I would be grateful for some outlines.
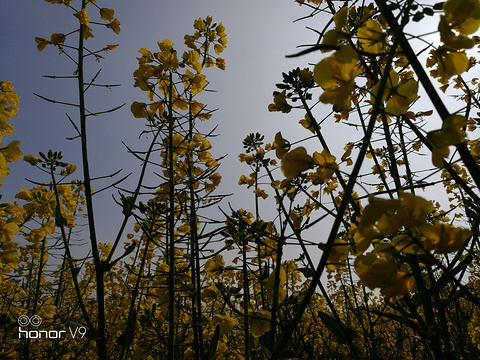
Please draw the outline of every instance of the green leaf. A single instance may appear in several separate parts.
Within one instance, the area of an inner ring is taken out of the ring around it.
[[[418,22],[424,18],[424,13],[419,11],[420,12],[415,13],[412,19],[414,22]]]
[[[300,271],[306,278],[313,277],[315,274],[315,270],[311,268],[303,267],[305,268],[299,268],[298,271]]]
[[[215,359],[215,355],[220,335],[220,325],[216,325],[216,326],[212,339],[210,343],[209,348],[207,352],[205,357],[207,360],[211,360]]]
[[[378,315],[382,317],[390,319],[396,321],[409,327],[413,326],[412,325],[412,322],[410,321],[405,317],[397,315],[391,313],[387,313],[380,311],[371,309],[370,311],[374,314]]]
[[[356,335],[356,332],[352,329],[347,327],[340,321],[334,318],[326,313],[319,311],[318,314],[321,320],[324,324],[334,335],[336,339],[338,344],[343,344],[348,343],[352,341]]]
[[[424,8],[423,11],[424,14],[429,16],[433,16],[434,14],[434,10],[431,8]]]

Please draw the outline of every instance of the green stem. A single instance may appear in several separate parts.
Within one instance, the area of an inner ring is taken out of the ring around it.
[[[94,326],[89,315],[83,300],[83,295],[78,282],[77,276],[78,272],[76,269],[72,255],[70,250],[70,246],[66,232],[63,224],[60,225],[61,236],[65,249],[65,255],[64,260],[67,259],[72,278],[72,279],[78,303],[84,319],[90,331],[95,335],[97,331]],[[56,181],[52,170],[51,175],[52,181],[55,197],[56,202],[56,206],[60,207],[60,200]]]
[[[167,234],[167,252],[169,269],[168,280],[169,293],[168,316],[168,326],[169,330],[168,337],[168,360],[175,360],[175,233],[174,229],[175,225],[175,177],[173,149],[174,122],[173,109],[173,92],[172,73],[170,73],[169,80],[168,119],[169,123],[168,132],[168,142],[167,147],[169,183],[169,208]]]
[[[242,254],[243,254],[243,303],[244,325],[244,347],[245,351],[244,358],[246,360],[250,360],[250,337],[249,328],[250,324],[249,315],[249,308],[250,304],[249,295],[249,281],[247,259],[247,238],[245,237],[241,240],[243,240]]]
[[[105,333],[106,318],[105,317],[105,306],[104,271],[98,250],[98,246],[94,216],[92,196],[91,179],[89,168],[88,156],[86,118],[84,71],[84,42],[85,24],[80,24],[78,54],[78,76],[79,108],[82,157],[83,173],[84,179],[83,184],[85,188],[85,196],[88,220],[88,225],[90,237],[90,242],[95,270],[96,281],[97,313],[97,338],[96,340],[98,351],[99,360],[107,360],[107,355]],[[82,0],[82,11],[86,5],[86,0]]]
[[[199,360],[203,358],[205,354],[203,339],[202,312],[201,291],[200,254],[199,238],[197,231],[197,219],[196,194],[194,186],[195,182],[195,176],[193,156],[190,150],[186,158],[187,164],[188,187],[190,196],[190,209],[189,219],[190,233],[191,259],[191,278],[193,291],[192,292],[192,317],[194,336],[195,359]],[[189,122],[188,141],[193,141],[194,121],[194,117],[191,110],[191,106],[189,106]],[[190,94],[189,102],[192,102],[192,95]]]

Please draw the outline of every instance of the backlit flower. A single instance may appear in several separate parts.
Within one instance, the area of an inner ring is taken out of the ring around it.
[[[463,243],[473,234],[469,230],[447,224],[443,224],[439,223],[434,225],[428,224],[424,224],[418,227],[419,230],[424,237],[424,245],[426,249],[435,251],[436,253],[443,254],[457,251],[463,248]]]
[[[287,153],[290,148],[290,143],[282,137],[281,131],[276,133],[274,142],[275,148],[276,157],[281,160],[286,153]]]
[[[373,251],[365,255],[358,255],[354,263],[356,272],[360,279],[363,285],[367,286],[372,290],[376,288],[383,288],[393,283],[397,275],[397,264],[395,258],[390,254],[386,252],[379,252]]]
[[[206,261],[205,266],[205,271],[211,276],[216,277],[221,274],[222,271],[225,266],[225,263],[222,255],[221,254],[217,254],[212,258]]]
[[[314,68],[314,81],[321,86],[324,91],[320,98],[320,102],[334,104],[335,111],[348,110],[350,107],[350,97],[355,87],[354,78],[355,80],[358,57],[356,51],[349,46],[343,46],[331,56],[320,61]]]
[[[464,141],[466,135],[464,128],[467,124],[467,120],[464,116],[456,115],[451,115],[444,119],[442,124],[442,128],[439,130],[432,131],[427,134],[427,138],[432,146],[432,161],[435,166],[441,168],[443,167],[443,159],[449,156],[450,153],[449,146],[453,145],[457,145]]]
[[[418,84],[413,78],[408,79],[404,79],[399,82],[399,74],[392,70],[389,75],[382,97],[382,102],[386,100],[387,101],[386,112],[393,115],[398,115],[405,114],[408,110],[412,102],[417,98]],[[372,100],[372,104],[378,96],[379,87],[381,82],[379,81],[371,88]]]
[[[271,313],[267,310],[260,310],[254,312],[250,314],[251,318],[250,319],[250,331],[252,336],[257,338],[261,336],[270,330],[270,325]]]
[[[268,106],[268,110],[271,112],[280,111],[284,113],[287,113],[291,111],[292,106],[287,103],[286,98],[286,91],[284,90],[281,92],[274,92],[274,102]]]
[[[281,163],[281,168],[282,172],[287,179],[290,179],[311,168],[314,164],[313,158],[307,154],[305,147],[299,147],[290,151],[283,156]]]

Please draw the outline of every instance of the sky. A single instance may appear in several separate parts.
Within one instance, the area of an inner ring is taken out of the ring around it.
[[[90,58],[86,65],[86,80],[90,80],[100,68],[99,83],[120,85],[109,90],[101,88],[87,92],[87,108],[94,112],[106,110],[126,103],[119,111],[88,119],[88,137],[91,172],[93,177],[105,176],[121,170],[115,180],[131,172],[135,173],[121,185],[133,190],[140,168],[139,162],[128,154],[122,142],[136,150],[145,150],[148,142],[138,136],[144,128],[144,122],[131,116],[130,106],[133,101],[147,102],[145,94],[133,86],[133,73],[137,66],[138,49],[145,47],[157,52],[157,42],[169,37],[180,54],[184,52],[183,36],[194,32],[193,20],[211,15],[214,22],[222,22],[226,29],[228,44],[221,56],[226,59],[226,71],[206,69],[206,74],[214,93],[203,93],[198,100],[207,104],[209,109],[218,109],[210,120],[201,125],[210,130],[218,125],[216,132],[219,136],[212,140],[212,154],[217,157],[226,156],[221,163],[222,182],[217,193],[233,193],[220,204],[224,211],[243,208],[253,212],[255,200],[251,191],[237,185],[240,176],[251,172],[247,165],[238,162],[238,154],[243,152],[242,141],[250,132],[259,132],[265,135],[265,142],[272,142],[276,132],[280,131],[291,142],[308,137],[310,133],[297,124],[305,113],[296,110],[286,114],[268,112],[268,104],[272,103],[275,84],[282,81],[282,72],[314,65],[328,54],[315,53],[293,59],[285,56],[299,51],[298,45],[316,43],[317,35],[309,28],[322,29],[328,19],[321,15],[308,18],[311,10],[290,0],[250,0],[236,1],[214,0],[184,0],[180,1],[150,0],[122,1],[98,0],[99,6],[114,9],[115,15],[120,21],[121,32],[118,36],[108,29],[92,27],[96,37],[87,41],[85,46],[94,51],[108,44],[119,44],[118,48],[105,54],[99,63]],[[23,154],[36,154],[50,150],[64,152],[64,161],[78,164],[77,177],[81,177],[79,140],[69,140],[75,133],[67,118],[77,119],[76,109],[42,100],[34,94],[65,102],[77,102],[76,80],[46,78],[42,75],[70,76],[76,69],[75,64],[49,45],[42,53],[36,49],[35,36],[49,38],[52,33],[68,33],[76,29],[77,23],[71,10],[62,5],[53,5],[41,0],[1,0],[3,19],[0,23],[0,44],[2,51],[0,66],[0,80],[10,80],[21,99],[18,116],[13,121],[15,133],[4,141],[20,140]],[[95,196],[95,211],[100,242],[110,242],[123,216],[111,197],[119,195],[114,191],[105,191]],[[22,187],[34,187],[24,179],[48,181],[39,171],[22,161],[10,164],[12,172],[0,189],[3,201],[11,201]],[[336,158],[341,158],[346,141],[357,141],[362,135],[352,127],[345,126],[340,129],[334,124],[321,126]],[[438,18],[424,20],[420,29],[415,22],[406,30],[429,32],[437,30]],[[267,221],[275,216],[273,200],[271,196],[263,205],[261,215]],[[329,232],[327,220],[309,240],[322,242]],[[332,107],[320,104],[314,110],[318,120],[330,113]],[[427,129],[439,128],[439,118],[428,120]],[[418,103],[422,110],[427,110],[426,96],[422,93]],[[96,190],[111,183],[111,177],[94,184]],[[309,153],[322,151],[316,143],[309,148]],[[458,103],[450,106],[451,111],[458,111]],[[222,218],[219,209],[213,217]],[[429,155],[424,159],[430,165]],[[278,169],[278,177],[283,178]]]
[[[216,133],[220,136],[212,141],[212,153],[218,157],[226,155],[219,170],[222,175],[222,184],[218,192],[235,193],[227,200],[233,208],[245,208],[251,211],[254,205],[252,193],[237,185],[240,175],[251,173],[247,166],[238,162],[238,155],[242,151],[242,140],[250,132],[264,133],[266,142],[272,142],[276,131],[288,133],[290,138],[300,138],[309,134],[297,125],[302,116],[301,112],[288,114],[270,113],[267,108],[272,101],[276,83],[282,82],[282,72],[287,72],[298,66],[307,67],[309,62],[318,62],[319,55],[290,59],[284,56],[298,52],[297,45],[316,42],[316,35],[306,26],[321,27],[320,16],[298,22],[294,21],[311,13],[306,6],[301,7],[292,0],[252,0],[236,1],[214,0],[184,0],[180,1],[148,0],[124,1],[98,0],[99,6],[114,9],[115,15],[120,21],[121,32],[118,36],[107,29],[93,27],[95,38],[87,41],[85,45],[94,51],[108,44],[119,44],[118,48],[105,54],[100,63],[91,60],[86,63],[86,80],[90,79],[101,67],[98,83],[122,85],[109,90],[99,89],[87,96],[87,107],[92,111],[101,111],[126,103],[119,111],[88,119],[89,146],[92,177],[105,176],[123,168],[121,175],[140,170],[140,164],[128,154],[122,142],[137,150],[145,149],[147,142],[137,139],[143,127],[143,121],[133,118],[129,108],[132,101],[146,101],[145,93],[133,87],[133,73],[137,66],[138,49],[144,47],[157,51],[157,42],[169,37],[181,54],[184,50],[183,35],[193,33],[193,20],[211,15],[215,22],[222,22],[226,29],[228,44],[223,56],[226,60],[226,71],[214,70],[207,73],[211,89],[218,91],[201,97],[210,109],[218,109],[205,126],[218,126]],[[62,5],[54,5],[38,0],[1,0],[3,19],[0,23],[0,45],[2,49],[0,80],[10,80],[20,98],[19,115],[13,121],[15,132],[7,141],[20,140],[23,153],[37,155],[50,149],[63,152],[65,161],[80,165],[80,142],[65,139],[76,135],[65,114],[76,119],[76,108],[47,102],[33,94],[65,102],[76,102],[76,80],[46,78],[42,75],[72,76],[76,66],[51,45],[41,52],[36,49],[35,36],[49,38],[52,33],[67,33],[74,30],[77,24],[71,10]],[[11,201],[22,187],[33,187],[25,179],[36,180],[45,179],[39,171],[22,161],[10,164],[12,172],[0,190],[2,201]],[[95,211],[100,230],[100,241],[108,241],[121,215],[113,202],[111,191],[96,195]],[[133,176],[123,186],[132,188],[137,177]],[[109,179],[95,185],[99,189],[108,184]],[[228,209],[227,201],[221,207]]]

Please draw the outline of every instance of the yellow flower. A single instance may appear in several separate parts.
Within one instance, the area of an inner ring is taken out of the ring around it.
[[[220,327],[220,331],[223,333],[228,333],[232,331],[234,326],[238,323],[238,320],[228,315],[222,314],[215,314],[212,319],[212,323],[214,326],[219,325]]]
[[[387,100],[386,112],[393,115],[399,115],[404,114],[407,112],[410,105],[417,97],[418,87],[418,83],[412,78],[402,80],[399,84],[399,74],[392,70],[389,75],[389,78],[386,83],[385,89],[382,95],[382,102]],[[372,87],[371,91],[372,99],[372,104],[376,99],[380,85],[380,81]]]
[[[369,195],[369,204],[364,209],[358,229],[359,234],[366,238],[382,237],[393,233],[399,229],[401,225],[398,222],[395,216],[394,212],[401,203],[400,199],[383,199]]]
[[[2,245],[9,242],[13,239],[15,234],[20,231],[20,229],[16,223],[12,222],[8,222],[4,220],[0,220],[0,245]]]
[[[418,226],[418,229],[424,237],[424,245],[426,249],[435,251],[436,253],[443,254],[457,251],[462,249],[464,242],[473,234],[469,230],[457,227],[447,224],[443,224],[439,223],[434,225],[429,224],[425,224]]]
[[[90,38],[94,38],[94,36],[92,32],[92,30],[89,26],[85,26],[84,35],[84,39],[87,40]]]
[[[111,21],[114,19],[114,11],[113,9],[105,8],[101,8],[100,11],[101,18],[102,20]]]
[[[190,35],[185,35],[184,38],[184,42],[186,46],[192,49],[196,50],[197,48],[196,44],[195,46],[195,41],[198,39],[194,36]]]
[[[60,33],[52,33],[51,36],[50,43],[56,45],[63,45],[65,41],[66,37],[64,34]]]
[[[222,255],[221,254],[217,254],[212,258],[206,261],[205,266],[205,270],[207,274],[214,277],[218,277],[222,272],[225,266],[225,263]]]
[[[20,143],[20,141],[12,141],[4,148],[0,148],[0,152],[2,153],[4,157],[7,162],[13,162],[18,160],[22,158],[23,154],[19,147]]]
[[[131,107],[131,111],[135,118],[146,118],[148,117],[148,113],[146,109],[146,105],[145,103],[137,102],[136,101],[132,103]]]
[[[149,63],[153,61],[154,59],[152,53],[146,48],[142,48],[138,50],[142,55],[142,57],[136,59],[140,62],[138,63]]]
[[[360,26],[357,32],[358,41],[362,49],[367,52],[374,54],[377,54],[383,51],[385,43],[386,34],[382,31],[382,27],[378,21],[372,19],[368,19],[367,21]]]
[[[85,25],[88,26],[90,21],[90,20],[87,15],[87,11],[84,7],[82,10],[74,14],[75,17],[77,17],[80,23]]]
[[[268,109],[270,112],[281,111],[281,112],[286,113],[290,112],[292,108],[292,106],[287,103],[286,98],[286,90],[284,90],[280,93],[278,92],[274,92],[274,103],[270,104],[269,103]]]
[[[226,37],[225,30],[225,28],[221,22],[219,25],[218,24],[215,30],[218,36],[221,37]]]
[[[323,183],[328,180],[331,179],[335,171],[338,167],[335,156],[331,155],[325,148],[322,153],[314,152],[313,157],[314,162],[318,167],[317,171],[312,175],[314,180],[312,180],[314,184],[319,184]]]
[[[466,55],[465,51],[454,51],[448,48],[441,47],[436,50],[432,50],[431,53],[432,57],[427,60],[427,66],[432,66],[437,63],[437,69],[431,71],[431,74],[436,77],[439,77],[441,83],[446,84],[451,77],[455,75],[459,75],[468,70],[470,65],[469,60]]]
[[[287,179],[290,179],[311,168],[314,164],[313,158],[307,154],[305,147],[299,147],[290,151],[283,156],[281,163],[281,168],[282,172]]]
[[[218,40],[218,42],[221,46],[226,47],[227,41],[226,37],[220,37]]]
[[[206,25],[204,21],[200,18],[198,18],[198,19],[194,21],[194,25],[193,25],[196,30],[201,31],[205,31],[206,29]]]
[[[3,92],[12,92],[14,88],[13,87],[12,83],[9,81],[8,81],[5,80],[0,82],[0,87]]]
[[[287,153],[290,148],[290,143],[282,137],[282,136],[281,132],[277,132],[275,136],[274,143],[276,156],[278,159],[282,159],[285,154]]]
[[[207,302],[213,300],[214,300],[220,296],[221,296],[220,291],[215,284],[213,284],[203,289],[201,296],[202,300]]]
[[[426,137],[432,145],[432,161],[435,166],[441,168],[443,167],[443,158],[448,157],[450,153],[449,146],[452,145],[457,145],[464,141],[466,134],[463,129],[467,124],[467,120],[464,116],[456,115],[451,115],[444,119],[442,125],[442,129],[429,132]]]
[[[35,156],[31,154],[27,155],[26,154],[23,158],[23,160],[34,166],[35,165],[38,163],[38,158]]]
[[[269,195],[264,191],[266,190],[259,189],[255,189],[253,192],[255,193],[256,197],[262,197],[260,198],[265,199],[269,197]]]
[[[108,24],[105,25],[109,28],[110,28],[118,35],[120,31],[120,23],[118,19],[116,18],[113,20]]]
[[[187,52],[184,52],[182,58],[184,63],[190,66],[199,73],[200,73],[202,69],[202,65],[197,61],[200,59],[200,55],[198,51],[192,50],[191,50]]]
[[[455,49],[472,48],[475,43],[472,39],[466,36],[475,33],[480,25],[480,2],[477,0],[449,0],[443,4],[443,9],[446,14],[442,16],[439,24],[439,28],[441,39],[446,45]]]
[[[403,270],[398,270],[395,277],[388,285],[381,288],[381,294],[387,298],[387,299],[399,297],[404,295],[407,293],[412,291],[414,284],[414,279],[407,271]]]
[[[257,338],[263,335],[270,330],[270,326],[271,314],[268,310],[258,310],[250,314],[251,318],[250,319],[250,331],[252,336]]]
[[[211,57],[207,57],[205,60],[205,64],[204,64],[206,68],[211,67],[212,67],[216,64],[215,63]]]
[[[171,42],[167,39],[162,42],[163,43],[158,43],[162,51],[154,54],[162,64],[164,69],[169,69],[175,71],[179,66],[179,62],[176,51],[173,50]]]
[[[278,303],[282,303],[286,296],[286,291],[284,287],[284,284],[286,280],[286,272],[284,268],[280,265],[280,270],[278,286]],[[273,299],[275,288],[275,269],[269,276],[266,282],[267,300],[267,304],[273,304]]]
[[[43,51],[46,47],[46,46],[50,44],[50,42],[46,39],[38,37],[35,37],[35,42],[37,43],[37,47],[38,51]]]
[[[17,266],[19,262],[18,243],[11,241],[7,241],[9,242],[2,243],[0,249],[0,263],[7,264],[8,264],[12,267],[16,267]],[[0,278],[0,282],[1,284],[1,280]]]
[[[292,221],[293,225],[296,229],[300,229],[301,228],[302,216],[298,212],[293,209],[290,212],[289,216]]]
[[[331,56],[320,61],[314,68],[314,81],[321,86],[324,91],[320,98],[320,102],[333,104],[336,111],[348,110],[350,107],[351,95],[356,86],[354,81],[357,71],[356,72],[358,57],[356,51],[349,46],[343,46]]]
[[[188,102],[182,97],[181,96],[179,97],[174,98],[172,105],[172,108],[175,109],[188,110],[188,106],[189,106]]]
[[[380,252],[373,251],[365,255],[359,255],[355,260],[354,264],[356,272],[360,279],[363,285],[367,286],[372,290],[376,288],[383,288],[391,285],[396,278],[397,272],[397,264],[395,258],[390,254],[386,252]]]
[[[474,143],[471,147],[471,153],[475,160],[478,161],[480,160],[480,143]]]
[[[212,191],[220,184],[222,176],[217,172],[209,176],[209,178],[212,182],[213,183],[206,182],[205,185],[205,189],[207,192],[211,192]]]
[[[337,238],[335,241],[327,261],[327,271],[332,271],[337,270],[345,266],[345,260],[347,259],[349,252],[349,248],[348,243],[345,239]]]
[[[185,88],[189,89],[191,94],[194,95],[199,93],[203,91],[203,90],[206,85],[206,79],[205,75],[201,74],[194,74],[187,69],[186,68],[185,75],[182,76],[182,80],[184,84]]]
[[[65,169],[62,169],[61,174],[64,175],[69,175],[73,174],[76,170],[77,169],[76,165],[72,164],[68,164]]]
[[[214,50],[217,55],[221,54],[223,52],[224,48],[223,46],[219,44],[215,44],[214,46]]]
[[[300,120],[299,119],[299,124],[300,124],[305,128],[309,130],[313,133],[315,133],[314,123],[308,114],[305,114],[305,118]],[[317,125],[320,130],[320,127],[317,123]]]
[[[225,71],[226,69],[225,60],[222,58],[217,58],[215,63],[218,69],[219,68],[221,70]]]
[[[400,205],[397,210],[397,218],[400,223],[405,226],[412,228],[416,226],[424,223],[427,215],[431,214],[435,209],[435,208],[431,202],[423,198],[410,193],[404,192],[400,192],[400,198],[401,200]]]
[[[311,3],[316,5],[320,5],[322,1],[323,0],[305,0],[308,2],[306,3]],[[304,0],[297,0],[297,2],[298,2],[300,6],[306,1]]]

